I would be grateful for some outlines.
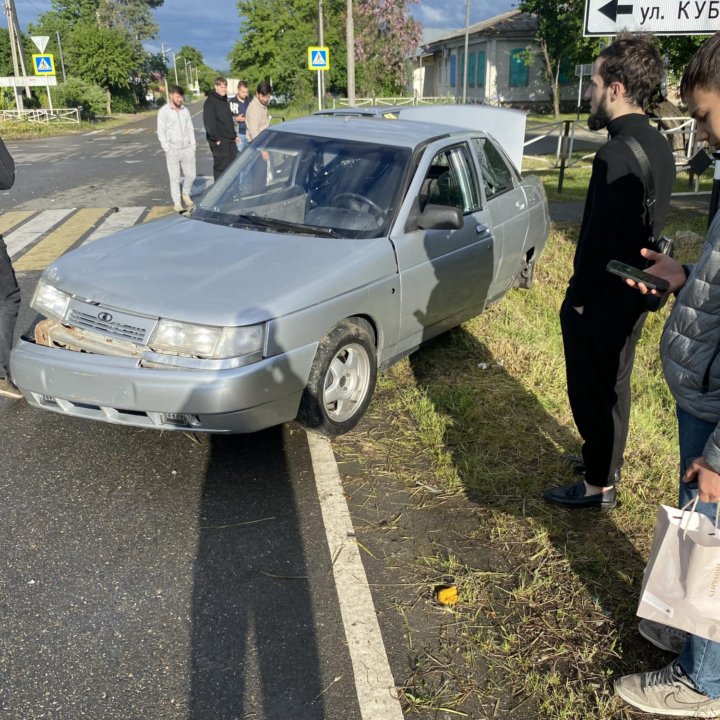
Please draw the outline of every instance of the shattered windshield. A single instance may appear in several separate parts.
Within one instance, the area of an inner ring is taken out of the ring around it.
[[[192,217],[235,226],[245,226],[277,232],[352,238],[370,238],[387,235],[410,156],[410,149],[345,140],[322,138],[268,130],[246,147],[200,202]]]

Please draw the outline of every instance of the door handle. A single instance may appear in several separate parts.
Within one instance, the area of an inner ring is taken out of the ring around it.
[[[476,226],[476,230],[477,234],[482,234],[490,231],[487,225],[481,223]]]

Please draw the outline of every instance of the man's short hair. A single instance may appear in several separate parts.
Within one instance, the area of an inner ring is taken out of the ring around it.
[[[171,85],[173,86],[169,86],[168,90],[169,94],[178,94],[184,97],[184,91],[182,87],[178,85]]]
[[[272,88],[271,84],[267,81],[263,79],[258,85],[256,90],[257,94],[268,95],[272,95]]]
[[[680,85],[680,93],[682,98],[685,103],[691,93],[697,88],[710,92],[720,93],[720,33],[717,33],[705,41],[690,60],[684,71]]]
[[[237,85],[237,87],[238,89],[243,88],[248,89],[248,83],[244,81],[239,81]]]
[[[599,72],[606,86],[614,82],[621,82],[625,89],[625,96],[628,101],[644,110],[647,106],[653,94],[657,89],[664,75],[664,66],[662,57],[652,35],[645,33],[620,33],[613,43],[600,52],[598,59],[604,59]]]
[[[226,78],[221,76],[217,76],[214,81],[214,85],[227,85],[227,80]]]

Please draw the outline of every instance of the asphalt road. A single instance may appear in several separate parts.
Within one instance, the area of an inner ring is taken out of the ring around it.
[[[248,436],[215,437],[146,431],[71,419],[29,408],[25,403],[0,399],[0,714],[3,720],[142,720],[353,720],[361,718],[334,578],[305,432],[291,425]],[[120,130],[9,145],[18,162],[17,186],[0,197],[1,210],[169,203],[164,159],[157,146],[152,118]],[[20,272],[23,301],[17,332],[29,327],[33,314],[28,305],[40,272]],[[210,173],[210,153],[198,133],[198,173]]]

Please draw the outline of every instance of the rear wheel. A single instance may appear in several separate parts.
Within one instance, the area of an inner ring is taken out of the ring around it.
[[[305,427],[317,430],[325,435],[333,436],[345,433],[352,429],[362,417],[373,395],[377,373],[376,355],[372,327],[365,321],[358,318],[343,320],[322,340],[318,348],[301,402],[298,419]]]
[[[513,285],[518,288],[527,289],[532,288],[534,277],[535,262],[531,254],[528,256],[523,256],[520,262],[517,275],[516,276]]]

